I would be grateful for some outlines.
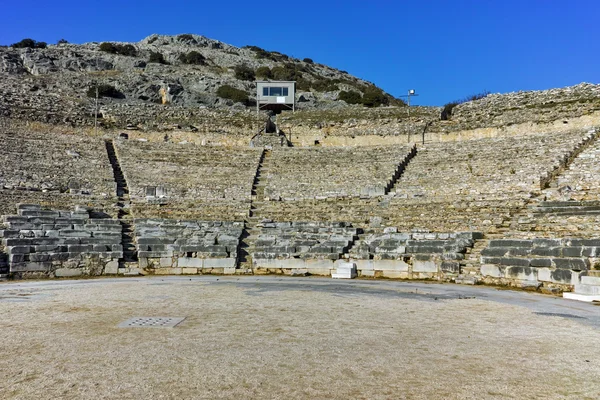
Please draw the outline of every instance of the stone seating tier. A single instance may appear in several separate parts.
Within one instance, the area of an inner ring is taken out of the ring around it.
[[[117,274],[118,260],[123,257],[122,230],[119,220],[91,218],[86,209],[77,209],[73,211],[42,210],[39,205],[21,204],[18,208],[18,215],[3,216],[5,229],[1,231],[2,242],[6,251],[10,273],[17,277],[28,276],[53,276],[57,277],[87,275]]]
[[[269,222],[259,223],[260,232],[252,254],[253,259],[299,258],[304,259],[326,259],[337,260],[345,253],[357,234],[357,229],[346,223],[288,222]]]
[[[116,190],[116,185],[106,151],[104,143],[101,139],[73,135],[29,132],[9,133],[1,132],[0,137],[0,165],[11,166],[0,170],[0,189],[13,189],[17,188],[41,191],[79,193],[105,197],[112,196]]]
[[[241,201],[250,199],[252,186],[262,151],[257,149],[243,148],[230,148],[211,146],[198,146],[191,144],[157,143],[128,140],[115,141],[118,159],[128,184],[132,200],[145,201],[147,197],[147,188],[162,187],[166,193],[166,197],[174,201],[189,200],[236,200]]]
[[[575,158],[568,168],[560,174],[554,186],[559,191],[552,189],[544,191],[549,199],[558,199],[587,201],[592,200],[598,200],[600,196],[600,141],[595,140]],[[587,132],[590,134],[596,134],[596,128]]]
[[[577,283],[580,276],[586,275],[588,270],[596,268],[600,259],[600,239],[560,238],[535,238],[533,239],[505,239],[491,240],[488,246],[481,253],[481,275],[494,283],[502,283],[509,281],[526,286],[539,287],[543,285],[573,285]]]
[[[233,273],[236,266],[239,243],[244,226],[243,222],[205,221],[154,219],[134,219],[135,239],[140,267],[150,273],[161,273],[190,274],[206,272]]]
[[[350,148],[282,148],[273,150],[269,160],[266,176],[265,199],[277,200],[321,199],[334,197],[351,197],[384,195],[398,175],[408,159],[414,155],[414,146],[369,146]]]
[[[552,175],[578,147],[590,140],[591,133],[579,131],[567,134],[563,133],[553,133],[497,138],[485,138],[466,141],[431,143],[419,148],[417,155],[409,164],[396,186],[396,196],[401,198],[439,201],[444,198],[456,197],[507,198],[529,198],[532,193],[539,194],[542,188]]]
[[[525,207],[525,201],[521,199],[512,199],[488,201],[477,200],[445,202],[436,202],[423,200],[419,203],[407,203],[404,199],[390,198],[388,199],[329,199],[325,201],[311,200],[283,202],[272,201],[252,203],[260,210],[260,215],[276,221],[330,221],[349,222],[358,228],[379,227],[396,227],[400,231],[409,232],[417,229],[432,230],[436,232],[482,231],[488,233],[497,233],[508,228],[514,211]]]

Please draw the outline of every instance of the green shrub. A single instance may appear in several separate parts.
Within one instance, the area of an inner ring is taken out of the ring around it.
[[[104,42],[99,45],[99,50],[105,52],[109,53],[116,54],[117,50],[115,45],[112,43],[108,42]]]
[[[337,85],[336,81],[333,80],[328,78],[321,78],[311,83],[311,88],[317,91],[324,92],[335,91],[339,89],[338,85]]]
[[[248,94],[244,91],[233,87],[229,85],[223,85],[217,89],[217,96],[225,99],[229,99],[235,102],[239,102],[241,103],[248,104],[249,99],[248,98]]]
[[[205,65],[206,64],[206,60],[204,56],[198,52],[196,51],[190,51],[192,52],[181,54],[179,57],[179,61],[185,64],[201,65]]]
[[[256,77],[262,78],[265,79],[271,79],[273,75],[271,69],[267,66],[260,66],[262,67],[258,67],[255,73]]]
[[[98,87],[98,96],[100,97],[121,98],[125,98],[124,94],[119,91],[113,86],[106,84],[99,84]],[[93,86],[88,89],[86,93],[88,97],[92,98],[96,98],[96,86]]]
[[[196,43],[196,41],[192,34],[181,34],[177,36],[177,40],[183,42],[192,42]]]
[[[362,104],[368,107],[377,107],[381,105],[386,105],[389,103],[389,99],[382,90],[374,86],[370,86],[363,91]]]
[[[313,64],[313,60],[310,58],[304,58],[303,60],[304,62],[309,64]]]
[[[129,44],[124,45],[107,42],[104,42],[100,44],[99,48],[101,51],[113,54],[117,54],[127,56],[137,56],[137,49],[133,45]]]
[[[363,100],[361,94],[355,91],[341,91],[339,94],[339,100],[342,100],[349,104],[362,104]]]
[[[290,81],[299,80],[303,77],[302,73],[298,69],[296,64],[292,63],[286,63],[283,65],[272,68],[272,75],[273,79],[278,80]]]
[[[161,53],[157,52],[152,52],[150,53],[149,62],[151,63],[168,64],[164,57]]]
[[[465,98],[451,102],[445,104],[440,115],[440,120],[450,120],[451,118],[453,109],[458,105],[466,102],[478,100],[487,97],[490,93],[489,91],[485,90],[482,92],[467,96]]]
[[[66,44],[70,43],[68,41],[64,39],[61,39],[57,41],[57,45]]]
[[[247,66],[243,64],[242,65],[238,65],[234,67],[235,76],[237,79],[251,81],[255,80],[255,75],[254,70]]]
[[[45,42],[36,42],[35,40],[28,38],[27,38],[15,43],[11,44],[10,47],[15,48],[42,48],[42,49],[47,47],[47,43]]]
[[[440,118],[442,120],[449,120],[451,117],[453,108],[459,104],[458,102],[452,102],[445,104],[441,113]]]

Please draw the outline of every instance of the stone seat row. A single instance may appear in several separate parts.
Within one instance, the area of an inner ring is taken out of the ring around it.
[[[562,198],[568,200],[598,200],[600,197],[600,142],[595,140],[575,158],[568,168],[559,175],[556,184],[557,188],[567,189],[563,192],[558,192],[550,190],[544,191],[548,198]],[[588,133],[596,135],[596,129],[592,129]]]
[[[273,150],[267,165],[265,193],[265,199],[281,200],[316,199],[335,197],[383,195],[399,171],[400,166],[406,162],[414,148],[410,146],[370,146],[362,148],[286,148]]]
[[[573,285],[577,283],[580,276],[585,276],[588,270],[595,268],[600,260],[600,239],[580,238],[542,238],[538,237],[530,239],[505,239],[491,240],[486,248],[481,251],[481,275],[492,283],[502,283],[507,280],[520,282],[525,285],[532,285],[538,287],[544,284],[565,285]]]
[[[32,132],[20,132],[18,133],[0,133],[0,144],[2,148],[0,152],[0,164],[11,167],[0,170],[0,187],[5,189],[22,188],[33,190],[53,191],[91,194],[103,196],[110,196],[117,190],[103,140],[81,136],[48,133],[43,135]]]
[[[591,133],[578,131],[570,133],[552,133],[541,135],[529,135],[514,137],[476,139],[465,142],[450,142],[432,143],[420,148],[417,155],[407,167],[396,187],[397,197],[411,198],[415,197],[436,199],[444,196],[499,195],[508,194],[513,197],[519,196],[527,198],[531,193],[539,193],[543,184],[549,175],[558,168],[575,149],[590,140]]]
[[[73,212],[65,211],[42,210],[40,205],[28,204],[19,204],[17,215],[3,217],[5,229],[1,231],[2,243],[7,254],[10,273],[18,277],[23,275],[58,276],[97,275],[105,273],[117,273],[119,259],[123,258],[122,228],[118,220],[90,218],[88,212],[83,209],[77,209]]]
[[[297,258],[314,259],[339,259],[341,255],[347,251],[348,247],[357,234],[357,229],[346,223],[339,223],[277,222],[265,222],[259,224],[260,232],[256,241],[252,254],[253,259]]]
[[[117,142],[116,146],[119,160],[133,199],[145,200],[147,187],[163,187],[168,197],[173,199],[234,200],[248,200],[251,196],[252,185],[261,154],[260,150],[244,148],[221,148],[213,146],[198,146],[190,144],[156,143],[123,140]]]
[[[196,272],[208,269],[228,268],[221,273],[231,273],[231,268],[235,268],[240,238],[244,227],[243,222],[180,220],[155,219],[134,219],[135,231],[135,239],[140,267],[152,270],[180,268],[195,268]]]

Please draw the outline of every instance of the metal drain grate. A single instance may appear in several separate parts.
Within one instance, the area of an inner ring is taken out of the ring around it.
[[[177,326],[180,323],[186,318],[184,317],[135,317],[127,320],[123,322],[118,325],[119,328],[140,327],[165,327],[169,328]]]

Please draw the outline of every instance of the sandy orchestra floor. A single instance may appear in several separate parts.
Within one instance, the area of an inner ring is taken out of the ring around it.
[[[415,399],[600,399],[600,307],[532,293],[501,291],[491,288],[384,281],[336,281],[321,278],[231,277],[204,276],[191,278],[169,277],[32,282],[11,282],[0,284],[1,379],[0,399],[239,399],[244,398]],[[175,328],[118,328],[118,323],[135,316],[174,316],[187,318]]]

